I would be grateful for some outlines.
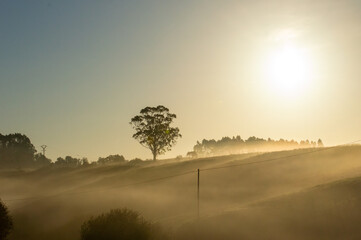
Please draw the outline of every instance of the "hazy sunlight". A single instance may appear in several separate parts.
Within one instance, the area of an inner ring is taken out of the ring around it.
[[[279,95],[288,96],[298,96],[303,94],[307,88],[310,83],[311,77],[312,77],[310,59],[305,50],[301,48],[291,44],[284,44],[284,45],[275,50],[271,51],[268,57],[266,65],[266,78],[271,90],[272,91]]]

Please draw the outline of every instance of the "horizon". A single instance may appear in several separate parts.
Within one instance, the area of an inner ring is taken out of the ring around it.
[[[296,1],[282,2],[275,0],[265,2],[243,1],[238,2],[198,1],[167,2],[153,1],[124,2],[110,1],[39,1],[35,2],[21,1],[0,1],[0,27],[2,36],[0,40],[0,103],[2,115],[0,134],[8,134],[18,132],[28,136],[40,153],[40,145],[47,145],[47,156],[55,161],[58,156],[86,157],[91,161],[113,154],[123,155],[127,159],[150,159],[151,155],[148,149],[143,148],[132,136],[134,131],[128,122],[144,107],[164,105],[177,116],[173,125],[179,128],[182,135],[175,146],[159,159],[174,158],[178,155],[184,155],[193,148],[197,141],[240,135],[243,139],[253,136],[267,139],[322,140],[325,146],[339,145],[359,139],[361,131],[360,80],[361,70],[357,64],[361,59],[361,33],[359,29],[361,22],[361,3],[353,0],[343,1]]]

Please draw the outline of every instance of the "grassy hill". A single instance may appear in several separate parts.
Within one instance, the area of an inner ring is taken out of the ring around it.
[[[0,196],[9,207],[15,221],[15,229],[10,239],[79,239],[80,224],[91,216],[119,207],[129,207],[142,213],[146,218],[159,223],[171,232],[174,239],[360,239],[361,231],[356,227],[361,218],[361,191],[359,191],[361,183],[361,146],[346,146],[320,150],[310,149],[254,154],[233,155],[184,161],[161,161],[143,166],[133,167],[117,165],[72,169],[44,169],[30,172],[20,171],[0,171]],[[197,219],[197,178],[196,171],[201,168],[200,187],[200,219]]]

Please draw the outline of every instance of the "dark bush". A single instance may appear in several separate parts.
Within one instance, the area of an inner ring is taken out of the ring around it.
[[[144,164],[146,162],[138,158],[136,158],[131,160],[128,162],[128,165],[133,166],[140,166]]]
[[[124,157],[125,156],[120,155],[116,154],[118,155],[109,155],[109,156],[104,158],[100,157],[99,157],[97,162],[100,164],[118,163],[125,163],[126,161]]]
[[[118,209],[112,210],[106,214],[102,214],[97,217],[93,217],[89,220],[83,223],[81,227],[81,240],[97,240],[101,239],[104,240],[140,240],[163,239],[167,239],[161,232],[159,227],[147,221],[138,213],[128,209],[124,208],[125,209]]]
[[[10,232],[13,226],[12,220],[9,214],[6,206],[0,201],[0,239],[2,240],[6,239],[6,238]]]

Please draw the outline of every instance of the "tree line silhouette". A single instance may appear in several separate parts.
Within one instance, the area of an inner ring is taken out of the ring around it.
[[[194,144],[193,151],[187,153],[187,157],[195,157],[212,156],[228,154],[236,154],[256,152],[287,150],[302,148],[323,147],[323,143],[320,138],[316,143],[315,141],[303,140],[299,142],[292,140],[286,140],[282,139],[278,140],[258,138],[254,136],[247,138],[249,139],[244,140],[239,136],[228,137],[224,137],[219,140],[210,139],[212,140],[203,139],[200,143],[198,140],[195,146]]]
[[[114,164],[121,164],[133,166],[149,163],[151,161],[144,161],[138,158],[127,160],[121,155],[110,155],[106,157],[99,157],[97,161],[90,163],[86,157],[78,158],[70,156],[62,157],[58,157],[54,162],[42,153],[38,153],[31,141],[26,135],[19,133],[4,135],[0,133],[0,167],[5,168],[31,168],[50,167],[59,168],[63,167],[70,168],[82,167],[99,165]]]
[[[58,157],[54,163],[43,154],[37,152],[34,146],[26,135],[18,133],[3,135],[0,132],[0,167],[13,167],[17,168],[26,167],[41,167],[45,166],[66,167],[76,167],[100,164],[120,163],[124,164],[128,163],[132,166],[142,164],[145,162],[138,158],[128,161],[121,155],[110,155],[104,158],[100,157],[97,162],[89,163],[88,158],[76,158],[69,156],[63,157]],[[133,117],[130,123],[136,132],[133,136],[141,145],[151,150],[153,157],[153,162],[160,155],[170,150],[176,143],[178,138],[182,137],[177,127],[172,127],[171,125],[177,114],[170,113],[168,108],[159,105],[156,107],[146,107],[140,110],[140,114]]]
[[[87,158],[79,158],[68,156],[64,157],[58,157],[54,162],[41,153],[38,153],[31,141],[26,135],[18,133],[4,135],[0,134],[0,167],[15,168],[30,168],[49,167],[60,168],[64,167],[71,168],[91,166],[111,164],[123,164],[129,166],[134,166],[146,164],[152,161],[144,161],[138,158],[127,160],[121,155],[110,155],[106,157],[99,157],[97,161],[90,163]],[[233,137],[224,137],[219,140],[209,140],[203,139],[200,143],[198,140],[192,151],[187,153],[187,156],[193,158],[198,157],[213,156],[229,154],[237,154],[255,152],[260,152],[282,150],[287,150],[301,148],[323,147],[322,140],[314,141],[304,140],[299,142],[292,140],[286,140],[282,139],[278,140],[258,138],[254,136],[244,140],[239,136]],[[182,158],[177,157],[178,160]]]

